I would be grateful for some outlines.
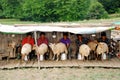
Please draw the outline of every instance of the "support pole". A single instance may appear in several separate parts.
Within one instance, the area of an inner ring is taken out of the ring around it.
[[[37,47],[37,32],[35,30],[34,33],[35,44]],[[40,62],[38,58],[38,69],[40,69]]]
[[[37,45],[37,32],[35,30],[34,33],[35,45]]]

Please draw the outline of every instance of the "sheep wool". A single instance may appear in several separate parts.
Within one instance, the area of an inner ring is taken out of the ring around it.
[[[97,42],[89,42],[87,45],[89,46],[91,50],[95,51],[97,44]]]
[[[84,57],[82,56],[88,57],[90,53],[90,49],[91,50],[88,45],[84,44],[82,44],[79,48],[79,54],[83,55],[81,56]]]
[[[103,42],[99,42],[97,47],[96,52],[97,54],[101,54],[108,53],[109,52],[108,48],[109,49],[107,44]]]
[[[32,48],[33,47],[29,44],[27,43],[23,45],[21,50],[21,54],[26,54],[27,55],[31,52]]]
[[[52,50],[54,55],[53,60],[55,57],[55,55],[57,55],[57,59],[58,61],[58,57],[60,54],[61,53],[65,52],[66,55],[68,53],[66,45],[63,43],[59,43],[55,44],[51,43],[50,46],[50,47]]]
[[[35,47],[38,48],[34,50],[36,50],[37,54],[44,55],[48,50],[48,46],[44,43],[40,44],[42,45]]]

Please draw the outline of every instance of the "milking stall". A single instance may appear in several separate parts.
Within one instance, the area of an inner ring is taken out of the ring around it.
[[[33,24],[22,24],[8,25],[0,24],[0,38],[1,36],[0,43],[0,69],[10,69],[27,67],[29,68],[33,67],[40,68],[46,68],[59,67],[57,68],[66,67],[79,67],[77,68],[86,67],[96,67],[115,68],[120,68],[120,60],[118,56],[116,55],[120,53],[120,31],[120,22],[112,22],[108,23],[102,22],[104,23],[86,23],[88,24],[82,23],[51,23]],[[35,45],[37,44],[37,40],[39,37],[41,32],[45,32],[45,36],[47,37],[49,42],[48,46],[52,43],[58,43],[61,38],[63,37],[63,33],[68,33],[68,38],[70,38],[71,42],[70,44],[71,48],[70,54],[71,58],[69,60],[64,52],[62,53],[60,53],[60,58],[58,61],[52,59],[53,55],[49,54],[52,53],[49,51],[45,54],[47,55],[40,55],[40,59],[38,60],[36,56],[36,51],[33,50],[32,52],[34,55],[34,57],[30,59],[28,56],[22,63],[21,60],[21,50],[22,46],[21,43],[24,37],[26,37],[26,33],[27,33],[31,32],[34,39]],[[79,53],[74,59],[75,44],[76,46],[75,41],[77,38],[76,34],[80,34],[84,37],[87,38],[92,41],[101,37],[101,33],[104,32],[105,32],[107,37],[110,41],[110,49],[108,53],[108,54],[101,55],[101,56],[100,60],[93,59],[95,60],[90,59],[83,59],[83,58]]]

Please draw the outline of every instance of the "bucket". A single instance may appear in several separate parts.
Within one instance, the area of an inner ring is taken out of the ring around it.
[[[44,59],[43,55],[40,55],[40,61],[43,61]]]
[[[66,59],[66,54],[64,53],[62,53],[61,58],[61,60],[66,60],[67,58]]]
[[[78,60],[83,60],[83,56],[82,58],[81,54],[78,54]]]
[[[106,60],[107,58],[106,54],[104,54],[106,53],[102,54],[102,60]]]
[[[27,55],[26,54],[24,60],[27,61],[28,61]]]

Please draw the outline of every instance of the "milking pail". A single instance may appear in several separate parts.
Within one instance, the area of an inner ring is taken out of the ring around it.
[[[66,60],[67,58],[66,54],[64,53],[62,53],[61,56],[61,60]]]
[[[24,60],[27,61],[28,61],[28,58],[26,54]]]
[[[83,58],[81,54],[78,54],[78,60],[83,60]]]
[[[107,58],[106,54],[104,54],[106,53],[102,54],[102,60],[106,60]]]
[[[40,55],[40,61],[43,61],[44,60],[44,56],[42,55]]]

